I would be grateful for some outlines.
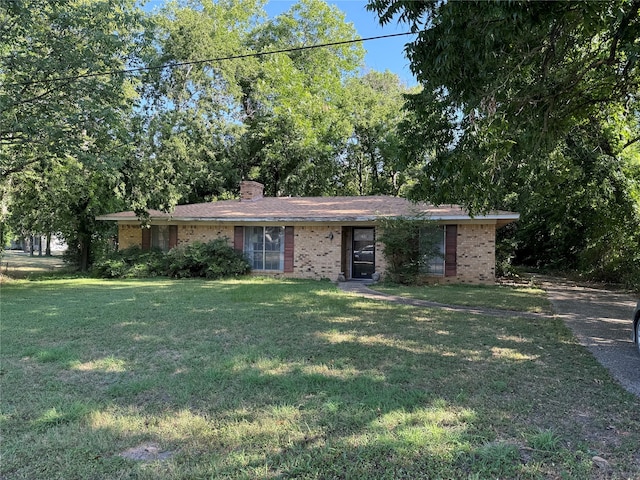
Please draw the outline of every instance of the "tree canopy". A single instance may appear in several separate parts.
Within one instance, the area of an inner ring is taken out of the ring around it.
[[[10,211],[14,226],[30,234],[63,233],[71,248],[78,249],[80,263],[84,268],[88,265],[96,215],[114,207],[114,199],[122,198],[123,162],[131,152],[131,113],[135,105],[135,78],[122,74],[92,75],[99,72],[118,71],[140,64],[147,43],[145,17],[130,0],[61,0],[56,2],[26,1],[2,1],[0,12],[0,136],[0,179],[2,183],[3,225]]]
[[[357,42],[316,48],[298,48],[359,37],[342,12],[321,0],[302,0],[275,18],[267,18],[262,0],[171,0],[153,13],[142,11],[134,0],[0,0],[0,164],[1,220],[26,233],[60,233],[77,248],[83,267],[90,261],[91,243],[102,236],[94,216],[116,209],[134,209],[142,218],[149,208],[169,209],[177,204],[228,198],[236,194],[241,178],[264,182],[267,195],[390,194],[465,205],[474,213],[498,207],[522,212],[520,227],[513,238],[519,261],[620,273],[640,265],[640,72],[640,0],[616,0],[609,2],[473,2],[370,0],[368,8],[378,13],[383,24],[398,18],[419,34],[405,49],[421,88],[407,89],[392,72],[362,72],[364,47]]]
[[[486,208],[499,204],[510,191],[513,177],[530,174],[538,159],[551,151],[571,132],[593,122],[607,125],[612,116],[625,125],[620,140],[609,146],[616,156],[640,139],[637,120],[639,109],[637,93],[640,89],[640,18],[638,1],[621,0],[609,2],[467,2],[384,0],[370,0],[368,8],[377,12],[383,24],[395,18],[408,23],[419,36],[405,48],[412,68],[424,89],[419,97],[412,99],[412,108],[424,128],[421,133],[430,154],[427,175],[446,180],[446,188],[428,190],[429,194],[444,200],[447,195],[461,197],[473,207]],[[455,172],[448,166],[456,163]]]
[[[342,166],[347,144],[355,144],[353,109],[343,108],[350,101],[347,83],[358,74],[365,50],[357,43],[302,50],[298,47],[356,39],[357,33],[338,9],[319,0],[303,0],[275,18],[267,18],[261,0],[239,0],[168,2],[153,14],[140,10],[132,0],[62,0],[58,2],[2,1],[0,28],[3,34],[0,65],[0,172],[2,179],[3,220],[22,233],[63,233],[68,242],[78,246],[83,267],[90,261],[90,247],[96,231],[95,216],[110,210],[132,208],[142,217],[149,208],[169,209],[176,204],[227,198],[235,193],[242,177],[262,181],[271,195],[317,195],[337,193],[336,184],[350,181]],[[246,57],[222,61],[202,60],[239,55]],[[249,54],[289,49],[283,53],[253,56]],[[395,94],[397,112],[400,108],[400,93]]]
[[[370,0],[368,8],[378,13],[381,24],[397,19],[408,24],[419,36],[405,48],[413,70],[424,90],[408,97],[408,117],[401,127],[409,155],[422,164],[422,173],[411,195],[440,203],[463,203],[473,212],[505,207],[523,213],[516,239],[519,260],[536,265],[551,265],[593,271],[619,278],[640,273],[640,118],[640,20],[638,0],[621,0],[609,2],[573,2],[497,1],[485,2]]]

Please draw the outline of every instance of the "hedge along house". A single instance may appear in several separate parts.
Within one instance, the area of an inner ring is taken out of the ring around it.
[[[243,252],[249,260],[254,274],[319,279],[370,279],[376,273],[384,275],[386,264],[379,238],[378,224],[381,217],[413,216],[418,212],[439,223],[442,232],[441,251],[444,255],[431,261],[427,275],[440,282],[465,283],[492,283],[495,277],[495,229],[516,220],[520,215],[510,212],[499,211],[473,218],[457,205],[437,206],[411,202],[401,198],[385,196],[341,197],[263,197],[263,184],[250,181],[241,182],[241,199],[178,206],[170,213],[150,210],[148,226],[144,227],[133,212],[123,212],[99,216],[98,220],[118,222],[119,249],[138,245],[145,249],[155,247],[164,250],[197,241],[206,242],[218,238],[226,238],[235,249]]]

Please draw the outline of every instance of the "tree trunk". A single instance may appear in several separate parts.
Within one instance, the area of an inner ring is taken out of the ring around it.
[[[92,234],[91,228],[83,219],[79,219],[77,231],[79,269],[84,272],[88,270],[90,266],[91,260]]]
[[[79,244],[79,269],[84,272],[88,270],[90,265],[91,241],[91,234],[83,232],[79,234],[78,238]]]

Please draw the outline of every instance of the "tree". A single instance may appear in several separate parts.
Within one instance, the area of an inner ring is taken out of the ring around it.
[[[336,152],[340,150],[349,130],[345,116],[338,106],[339,97],[344,94],[344,79],[360,65],[363,50],[357,44],[306,50],[297,49],[314,44],[355,38],[355,32],[337,9],[317,0],[308,0],[295,5],[287,12],[273,19],[265,21],[261,2],[254,0],[228,0],[214,3],[170,3],[157,20],[159,27],[157,63],[180,62],[288,49],[293,51],[254,57],[172,68],[155,75],[148,96],[146,118],[140,125],[146,139],[139,151],[134,171],[143,172],[136,176],[135,189],[152,193],[154,184],[168,186],[134,207],[142,209],[148,206],[168,208],[177,203],[199,201],[222,197],[236,191],[241,178],[250,178],[264,182],[268,194],[322,194],[333,188],[337,173]]]
[[[362,76],[348,79],[345,98],[342,108],[348,112],[352,131],[343,156],[341,182],[344,186],[345,193],[360,195],[383,194],[397,195],[408,179],[408,159],[404,156],[401,136],[398,127],[406,115],[404,109],[404,95],[411,92],[401,82],[397,75],[387,71],[383,73],[372,71]]]
[[[595,118],[606,119],[613,109],[623,106],[622,115],[633,118],[639,110],[637,93],[640,88],[640,46],[637,41],[640,31],[639,1],[620,0],[613,2],[441,2],[414,2],[402,0],[370,0],[368,8],[378,13],[383,24],[396,17],[409,23],[419,37],[406,47],[412,70],[424,87],[423,93],[412,101],[411,107],[424,127],[421,132],[433,150],[429,154],[426,174],[438,182],[444,177],[459,176],[460,182],[448,179],[446,188],[429,188],[429,194],[446,202],[454,195],[480,209],[499,204],[510,189],[509,177],[527,175],[541,153],[553,151],[573,127]],[[628,146],[639,140],[640,132],[636,131]],[[473,190],[466,187],[472,178]]]
[[[263,14],[259,0],[224,0],[217,2],[170,2],[154,17],[156,50],[153,58],[148,61],[151,66],[169,65],[173,63],[196,62],[192,64],[154,69],[144,77],[145,87],[142,92],[144,100],[138,114],[137,130],[141,139],[136,152],[128,166],[131,177],[131,206],[141,215],[149,208],[169,209],[178,203],[204,201],[220,197],[238,187],[241,167],[238,157],[238,140],[244,130],[241,111],[242,92],[238,84],[239,77],[257,69],[257,60],[250,58],[203,63],[202,60],[250,53],[248,45],[249,34]]]
[[[350,130],[349,122],[339,106],[346,92],[344,83],[362,63],[363,50],[360,44],[340,45],[315,49],[295,50],[301,47],[357,38],[357,33],[351,24],[346,24],[343,12],[319,0],[303,0],[288,11],[257,29],[253,35],[252,48],[257,51],[284,49],[295,49],[290,52],[261,58],[259,74],[240,80],[244,95],[247,132],[245,137],[249,165],[255,169],[257,178],[267,186],[270,194],[317,195],[330,192],[334,187],[338,169],[335,158]]]
[[[35,0],[14,1],[2,0],[0,12],[0,35],[3,39],[0,49],[0,177],[4,179],[12,173],[18,173],[35,163],[71,152],[75,154],[78,147],[92,141],[95,136],[108,136],[113,124],[118,121],[122,111],[130,106],[132,93],[130,80],[122,74],[76,77],[97,72],[115,71],[136,65],[136,59],[139,53],[137,41],[143,26],[141,14],[129,0],[107,1],[62,0],[55,2]]]
[[[97,243],[104,242],[114,233],[106,223],[97,221],[95,217],[105,212],[121,210],[125,205],[121,196],[116,194],[122,180],[117,172],[107,170],[91,169],[78,160],[71,157],[62,160],[47,162],[46,166],[38,165],[21,175],[18,188],[13,192],[9,223],[22,232],[39,235],[55,233],[62,236],[68,245],[67,258],[83,270],[88,268],[94,257],[94,248]]]
[[[640,204],[639,199],[640,155],[634,164],[606,149],[617,141],[611,135],[618,136],[618,131],[606,131],[597,123],[575,129],[544,160],[540,160],[541,168],[555,172],[554,175],[541,174],[536,176],[536,184],[517,199],[521,215],[521,225],[514,237],[519,244],[516,260],[522,264],[538,266],[552,266],[575,269],[610,281],[636,283],[640,280]]]
[[[637,178],[640,107],[638,93],[640,89],[640,0],[619,0],[612,2],[413,2],[401,0],[370,0],[368,8],[377,12],[383,24],[395,18],[408,22],[419,38],[405,47],[413,70],[424,88],[422,92],[408,99],[409,118],[401,126],[409,154],[423,163],[423,173],[412,196],[441,203],[464,203],[473,213],[498,207],[522,211],[519,258],[528,262],[576,267],[586,271],[623,277],[627,264],[640,271],[640,259],[633,252],[639,251],[640,209]]]
[[[100,208],[108,209],[113,205],[107,200],[123,192],[121,185],[125,180],[120,169],[130,152],[130,116],[135,104],[135,79],[122,73],[122,69],[138,65],[147,44],[143,30],[147,25],[140,10],[130,0],[63,0],[52,2],[34,1],[3,1],[0,13],[0,34],[3,39],[0,50],[0,180],[3,184],[3,199],[14,219],[20,218],[21,226],[32,232],[44,228],[49,231],[66,232],[66,239],[77,238],[81,253],[81,267],[87,269],[93,232],[88,225]],[[111,188],[93,188],[92,184],[106,177],[111,180],[103,184]],[[102,192],[101,200],[96,197],[96,191]]]

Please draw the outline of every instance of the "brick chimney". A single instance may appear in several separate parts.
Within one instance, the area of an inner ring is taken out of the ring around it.
[[[264,186],[263,184],[253,181],[242,181],[240,184],[240,189],[241,201],[252,201],[257,200],[263,198]]]

